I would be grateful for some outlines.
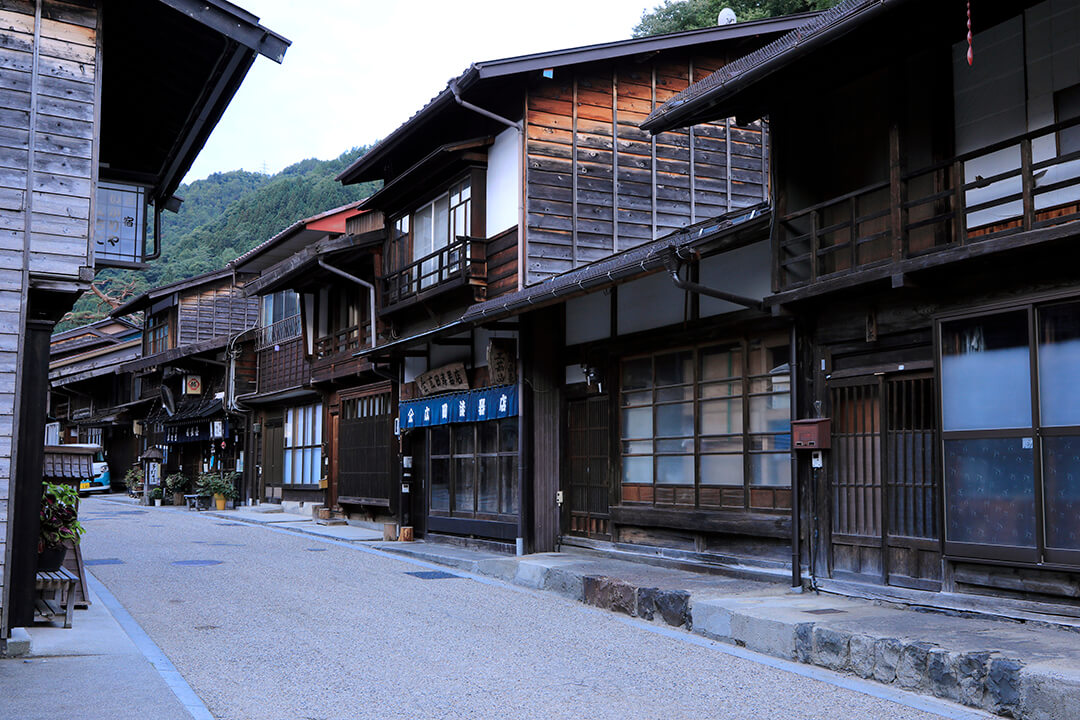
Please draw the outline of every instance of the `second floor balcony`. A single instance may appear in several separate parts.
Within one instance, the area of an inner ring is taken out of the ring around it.
[[[425,300],[453,289],[467,285],[482,286],[486,283],[487,264],[485,240],[459,235],[447,245],[398,269],[393,270],[380,278],[384,302],[383,313],[417,302]]]
[[[972,245],[994,243],[1004,246],[1040,241],[1037,234],[1019,235],[1080,219],[1080,143],[1071,142],[1080,128],[1080,119],[1073,118],[911,171],[902,171],[900,162],[891,162],[890,178],[812,205],[780,214],[774,232],[775,290],[780,293],[841,282],[853,274],[881,277],[951,261],[970,254]]]

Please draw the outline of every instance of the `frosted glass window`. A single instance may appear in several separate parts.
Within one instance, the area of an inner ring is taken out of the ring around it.
[[[1023,428],[1031,426],[1030,362],[1027,314],[1025,310],[942,323],[942,352],[941,369],[943,429],[947,431],[985,429]]]
[[[979,439],[945,441],[944,466],[946,482],[946,533],[948,541],[957,542],[1034,548],[1036,540],[1036,515],[1033,468],[1033,450],[1030,438],[985,438]]]
[[[313,405],[289,408],[286,415],[286,424],[284,458],[284,483],[296,485],[318,485],[322,476],[322,456],[321,452],[322,434],[322,404],[318,403]]]
[[[790,487],[790,380],[788,335],[779,333],[772,336],[663,352],[622,361],[620,376],[622,483],[657,485],[652,501],[656,504],[689,504],[692,496],[696,506],[729,506],[744,502],[727,493],[722,497],[713,489],[706,494],[698,489],[703,486]],[[781,493],[758,492],[754,495],[765,509],[783,509]],[[694,495],[664,487],[674,485],[689,487]],[[629,493],[630,502],[643,502],[637,491]]]
[[[704,485],[725,485],[742,487],[744,483],[743,454],[719,454],[717,455],[702,455],[700,461],[700,482]]]
[[[1069,303],[1040,310],[1038,359],[1039,367],[1041,425],[1046,426],[1059,426],[1080,425],[1080,303]]]
[[[1060,436],[1056,437],[1044,437],[1043,442],[1044,461],[1043,465],[1044,499],[1046,505],[1045,522],[1046,546],[1054,548],[1080,550],[1080,436]]]

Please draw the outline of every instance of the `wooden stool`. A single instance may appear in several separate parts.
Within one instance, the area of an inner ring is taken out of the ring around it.
[[[53,603],[63,603],[65,615],[64,628],[71,628],[75,594],[74,589],[79,580],[79,578],[63,567],[55,571],[37,572],[35,586],[37,591],[41,593],[52,591],[54,597],[50,600],[39,593],[37,608],[40,614],[49,620],[60,612],[58,605],[54,607]],[[59,590],[60,595],[58,600],[56,594]]]

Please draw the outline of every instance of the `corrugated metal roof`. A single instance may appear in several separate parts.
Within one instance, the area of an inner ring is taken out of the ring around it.
[[[694,112],[705,105],[718,102],[753,81],[768,74],[799,54],[799,50],[816,40],[823,39],[837,31],[845,32],[854,25],[854,20],[868,10],[896,5],[907,0],[845,0],[837,5],[807,20],[798,27],[765,46],[724,66],[705,78],[691,85],[653,111],[639,127],[655,134],[677,127],[693,124],[698,120],[686,120]]]

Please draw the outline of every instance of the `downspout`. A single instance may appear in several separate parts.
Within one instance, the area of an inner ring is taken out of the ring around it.
[[[230,339],[226,349],[226,355],[228,362],[226,370],[226,395],[224,403],[226,413],[232,412],[245,417],[244,445],[245,455],[244,473],[251,481],[242,483],[251,491],[258,482],[255,472],[256,465],[253,461],[254,437],[252,430],[255,409],[241,405],[243,399],[257,394],[258,379],[256,379],[256,391],[238,396],[235,391],[236,373],[236,362],[239,352],[236,348],[236,342],[246,335],[258,330],[260,326],[257,324],[237,334]],[[247,501],[250,505],[252,498],[250,493]]]
[[[377,347],[376,336],[375,317],[376,313],[375,298],[375,286],[349,273],[328,264],[320,257],[317,264],[322,268],[328,271],[363,287],[367,289],[369,294],[369,310],[371,318],[371,335],[372,351]]]
[[[532,505],[530,475],[528,444],[529,439],[525,432],[531,430],[531,425],[528,421],[525,377],[521,362],[517,362],[517,464],[518,486],[521,490],[521,505],[518,509],[517,528],[517,537],[514,542],[516,555],[520,556],[525,554],[526,549],[527,527]],[[456,80],[450,80],[450,92],[454,94],[455,103],[484,117],[515,129],[521,146],[518,151],[525,152],[525,120],[515,122],[463,99]],[[522,248],[525,241],[525,194],[523,189],[522,195],[517,204],[517,286],[521,289],[525,264],[522,260]],[[518,332],[518,342],[521,343],[521,332]],[[525,167],[523,158],[522,163],[522,176]],[[518,350],[522,347],[518,343]]]
[[[682,279],[680,275],[684,259],[680,257],[678,250],[672,250],[664,259],[664,264],[675,286],[686,291],[704,295],[760,311],[764,311],[764,306],[761,300],[750,298],[710,287],[694,282]]]
[[[802,592],[801,561],[801,511],[799,479],[799,464],[795,452],[791,452],[791,467],[792,497],[791,503],[792,507],[792,565],[791,588],[793,592]],[[793,322],[790,331],[789,366],[790,420],[794,421],[798,415],[798,388],[796,375],[797,359],[797,331]]]
[[[525,182],[524,184],[527,145],[524,119],[516,122],[466,101],[462,97],[456,80],[452,80],[449,85],[455,101],[460,106],[518,131],[519,139],[518,158],[521,165],[521,171],[519,179],[518,219],[518,290],[524,287],[524,277],[525,259],[523,250],[525,239]]]

